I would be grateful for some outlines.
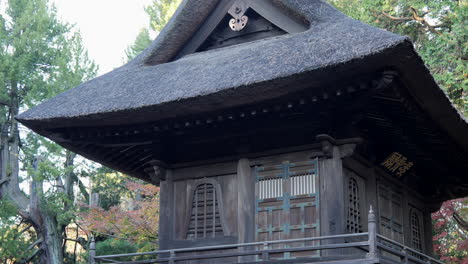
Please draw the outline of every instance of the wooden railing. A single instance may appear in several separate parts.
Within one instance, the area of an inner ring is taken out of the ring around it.
[[[175,264],[189,261],[218,260],[223,263],[280,263],[284,262],[291,263],[304,263],[309,260],[315,262],[320,261],[339,260],[354,259],[360,259],[362,263],[377,263],[381,260],[385,263],[428,264],[442,264],[442,262],[381,235],[377,234],[377,225],[375,215],[371,207],[368,217],[368,232],[360,233],[294,239],[267,241],[237,244],[163,250],[148,252],[112,255],[100,256],[95,256],[95,244],[93,240],[90,247],[90,264],[103,263],[124,263],[128,264],[161,263]],[[363,252],[367,254],[356,254],[352,255],[340,254],[334,256],[330,253],[322,254],[329,250],[339,250],[342,249],[355,249],[359,252]],[[315,252],[309,256],[291,257],[291,254]],[[302,246],[290,246],[299,242]],[[328,241],[341,241],[331,243]],[[326,257],[320,255],[328,255]]]

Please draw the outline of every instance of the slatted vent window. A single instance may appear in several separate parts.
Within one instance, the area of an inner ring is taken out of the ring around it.
[[[359,190],[359,186],[357,182],[354,178],[349,178],[348,185],[348,201],[347,224],[347,231],[351,233],[359,233],[363,232],[363,230],[361,218],[360,203]]]
[[[257,183],[258,187],[258,191],[259,199],[268,199],[282,197],[283,195],[283,179],[281,178],[271,178],[267,179],[263,179],[261,180]]]
[[[197,186],[193,194],[191,215],[190,222],[187,234],[187,239],[194,239],[219,237],[224,235],[220,217],[219,207],[216,190],[213,184],[209,183],[204,183]]]
[[[306,175],[293,176],[290,178],[291,190],[291,195],[293,196],[304,195],[314,193],[316,193],[316,189],[315,182],[316,184],[315,174],[308,174]]]
[[[412,243],[412,247],[417,250],[422,251],[422,247],[421,230],[419,217],[415,210],[412,210],[411,213],[411,227]]]

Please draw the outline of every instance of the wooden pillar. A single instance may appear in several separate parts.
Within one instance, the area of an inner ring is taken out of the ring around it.
[[[345,233],[346,218],[345,209],[345,199],[344,195],[345,191],[343,163],[342,159],[346,157],[351,156],[354,152],[355,146],[361,142],[361,139],[356,138],[337,140],[327,135],[318,135],[317,139],[322,145],[323,156],[319,161],[320,193],[320,230],[321,236],[340,235]],[[322,256],[339,255],[344,254],[344,251],[340,249],[334,250],[326,250],[322,252]],[[330,239],[323,242],[327,244],[336,243],[343,243],[344,239]]]
[[[423,212],[423,220],[422,218],[423,226],[423,232],[421,233],[421,237],[423,244],[423,253],[430,256],[435,257],[433,249],[433,237],[432,230],[433,230],[431,214],[430,210],[426,209]]]
[[[160,182],[160,204],[159,227],[159,249],[163,250],[170,249],[170,243],[174,238],[175,229],[174,228],[174,222],[173,211],[175,207],[174,202],[174,185],[172,177],[172,171],[167,169],[165,180]]]
[[[238,217],[237,221],[238,231],[238,243],[244,243],[253,242],[255,239],[255,180],[251,172],[250,163],[248,159],[243,158],[238,161],[237,174],[238,210]],[[240,261],[249,261],[253,259],[253,256],[248,256],[244,257],[239,257]],[[244,250],[249,250],[249,248],[244,248]]]
[[[344,188],[344,175],[342,162],[338,147],[333,146],[333,157],[321,159],[319,162],[320,184],[320,209],[321,213],[320,222],[321,236],[336,235],[342,234],[345,232],[344,228],[345,224]],[[340,240],[329,240],[328,243],[338,243]]]

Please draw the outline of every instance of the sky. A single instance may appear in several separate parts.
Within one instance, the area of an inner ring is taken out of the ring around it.
[[[84,45],[88,50],[90,58],[96,62],[99,66],[99,75],[103,74],[123,64],[125,56],[125,49],[132,44],[141,29],[148,26],[149,20],[147,15],[144,11],[144,6],[150,4],[151,0],[52,0],[56,7],[59,18],[65,22],[76,24],[76,29],[80,30],[82,34]]]

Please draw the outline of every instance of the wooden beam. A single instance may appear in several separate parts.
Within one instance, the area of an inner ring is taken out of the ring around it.
[[[296,21],[284,14],[284,11],[281,10],[274,5],[271,0],[249,0],[248,3],[252,9],[269,21],[278,27],[287,32],[291,34],[295,33],[299,33],[307,30],[308,28],[304,25]]]

